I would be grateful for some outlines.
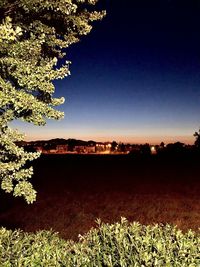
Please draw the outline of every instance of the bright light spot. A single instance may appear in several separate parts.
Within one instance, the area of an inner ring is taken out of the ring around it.
[[[152,146],[151,149],[151,153],[154,154],[156,153],[156,149],[155,146]]]

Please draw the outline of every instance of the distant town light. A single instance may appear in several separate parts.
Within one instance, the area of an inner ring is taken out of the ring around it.
[[[156,149],[155,146],[152,146],[151,149],[151,153],[154,154],[156,153]]]

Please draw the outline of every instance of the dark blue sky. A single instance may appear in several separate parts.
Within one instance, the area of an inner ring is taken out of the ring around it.
[[[200,1],[194,0],[183,1],[169,0],[162,0],[158,1],[152,0],[99,0],[99,7],[107,10],[107,16],[103,21],[96,23],[91,33],[69,49],[67,53],[67,59],[72,61],[71,70],[72,75],[64,80],[55,82],[56,88],[56,96],[65,96],[66,103],[59,108],[66,113],[64,121],[49,121],[45,127],[38,127],[20,123],[16,124],[21,130],[27,134],[27,139],[46,139],[55,137],[103,140],[111,140],[136,143],[141,142],[158,143],[162,141],[167,142],[182,141],[188,143],[194,143],[193,133],[200,127]]]

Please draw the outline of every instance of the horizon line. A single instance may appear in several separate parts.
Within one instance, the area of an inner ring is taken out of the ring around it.
[[[58,139],[62,139],[67,140],[71,139],[87,142],[92,141],[98,143],[112,143],[114,141],[118,143],[131,144],[142,145],[146,144],[153,145],[158,145],[163,142],[165,144],[171,144],[179,142],[184,144],[187,145],[194,145],[194,141],[193,143],[189,142],[185,142],[178,140],[171,141],[165,142],[167,141],[162,141],[154,142],[156,141],[151,142],[145,141],[140,141],[142,142],[137,141],[133,142],[134,141],[117,141],[114,137],[112,141],[108,140],[96,140],[92,138],[86,138],[88,139],[82,138],[84,139],[71,137],[66,138],[62,137],[53,137],[51,138],[47,138],[35,139],[34,137],[34,140],[30,138],[27,138],[27,140],[22,140],[26,142],[31,142],[48,141]]]

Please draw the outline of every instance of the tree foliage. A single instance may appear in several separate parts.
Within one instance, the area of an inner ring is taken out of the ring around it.
[[[17,141],[23,140],[23,136],[9,127],[11,121],[16,120],[20,120],[38,125],[44,125],[47,119],[60,119],[64,116],[63,112],[58,111],[55,107],[65,102],[63,98],[54,98],[54,94],[55,88],[52,82],[57,79],[62,79],[70,74],[69,67],[70,62],[62,60],[62,66],[59,61],[66,56],[65,49],[74,43],[78,42],[82,35],[87,35],[92,29],[91,22],[102,19],[106,12],[92,11],[91,6],[96,4],[97,0],[56,0],[52,1],[44,0],[0,0],[0,171],[1,187],[7,192],[13,192],[14,196],[23,196],[28,203],[32,203],[36,197],[36,193],[28,179],[32,176],[33,172],[32,167],[27,167],[27,162],[39,157],[39,153],[28,153],[22,148],[17,146]]]
[[[194,143],[195,147],[198,149],[200,149],[200,128],[199,131],[194,133],[194,136],[196,139]]]

